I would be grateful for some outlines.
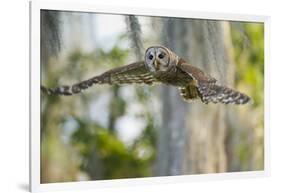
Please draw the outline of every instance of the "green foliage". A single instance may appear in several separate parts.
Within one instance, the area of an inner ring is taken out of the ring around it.
[[[248,89],[250,93],[249,94],[253,97],[254,101],[254,105],[257,106],[263,103],[264,89],[264,28],[263,24],[253,23],[237,23],[233,22],[232,25],[232,35],[233,43],[235,54],[235,61],[237,65],[237,70],[236,83],[239,85],[246,85],[246,89]]]
[[[113,179],[118,178],[141,177],[150,176],[151,174],[148,169],[148,159],[139,158],[137,154],[135,153],[136,149],[134,147],[133,149],[126,147],[122,141],[115,135],[107,130],[107,129],[95,124],[91,125],[85,125],[82,120],[79,123],[79,128],[73,133],[72,138],[72,144],[76,149],[82,156],[82,160],[81,169],[88,172],[91,167],[91,164],[98,164],[98,168],[103,168],[102,172],[101,172],[96,176],[97,171],[90,171],[91,178],[96,179]],[[96,157],[94,163],[92,157],[94,156]]]
[[[243,128],[239,131],[235,131],[239,133],[239,142],[235,146],[234,156],[238,156],[240,170],[248,170],[254,168],[259,169],[263,169],[263,153],[264,149],[263,142],[264,116],[263,111],[264,113],[264,25],[260,23],[250,23],[232,22],[231,29],[235,57],[236,69],[236,78],[235,82],[238,86],[239,89],[244,90],[253,98],[253,104],[249,112],[253,120],[248,120],[245,122],[253,122],[253,128]]]
[[[101,62],[108,67],[113,67],[125,65],[127,57],[128,57],[129,51],[128,49],[122,49],[116,45],[109,51],[107,52],[103,51],[105,50],[99,49],[97,50],[96,57],[94,58],[98,59],[103,60],[99,62]]]

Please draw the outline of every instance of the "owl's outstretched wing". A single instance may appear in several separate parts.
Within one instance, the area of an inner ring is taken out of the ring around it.
[[[198,88],[199,95],[203,103],[207,104],[210,102],[214,103],[233,104],[237,104],[237,105],[241,104],[245,104],[251,101],[251,98],[245,94],[230,88],[223,86],[215,84],[200,84]]]
[[[150,85],[156,82],[158,81],[154,78],[154,77],[147,69],[143,61],[139,62],[136,62],[128,65],[115,68],[105,72],[102,74],[98,76],[93,77],[89,79],[75,84],[71,86],[61,86],[54,88],[47,88],[43,86],[41,86],[41,90],[46,93],[48,94],[55,95],[71,95],[79,93],[95,84],[133,84],[135,83],[140,84],[142,83]]]

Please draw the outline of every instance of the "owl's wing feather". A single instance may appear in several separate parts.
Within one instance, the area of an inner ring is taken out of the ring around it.
[[[142,83],[150,85],[156,82],[158,82],[157,81],[151,73],[147,70],[143,61],[139,62],[136,62],[128,65],[115,68],[105,72],[102,74],[98,76],[93,77],[89,79],[75,84],[71,86],[61,86],[54,88],[47,88],[43,86],[41,86],[41,88],[42,92],[53,95],[71,95],[79,93],[95,84],[131,84],[135,83],[140,84]]]
[[[178,63],[178,67],[183,71],[193,78],[197,83],[215,83],[217,80],[208,74],[204,72],[200,69],[187,63],[185,60],[181,59],[180,59]]]
[[[157,81],[153,75],[146,67],[143,61],[142,62],[138,62],[134,63],[128,65],[115,68],[106,72],[99,76],[102,81],[99,83],[104,84],[104,83],[112,84],[131,84],[135,83],[139,84],[142,83],[150,85],[156,82],[158,82]]]
[[[250,102],[251,100],[251,98],[245,94],[230,88],[223,86],[215,84],[205,84],[203,83],[199,85],[198,90],[200,98],[203,103],[207,104],[210,102],[214,103],[233,104],[245,104]]]

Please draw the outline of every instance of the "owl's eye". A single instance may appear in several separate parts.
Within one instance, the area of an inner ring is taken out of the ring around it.
[[[164,53],[161,53],[157,56],[161,59],[163,59],[165,55]]]
[[[153,59],[153,55],[151,54],[147,57],[151,60]]]

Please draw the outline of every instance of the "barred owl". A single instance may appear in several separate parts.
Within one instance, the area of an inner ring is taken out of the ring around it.
[[[177,87],[181,95],[186,101],[190,101],[194,99],[200,99],[203,103],[207,104],[210,102],[214,103],[235,104],[245,104],[250,101],[250,97],[236,90],[217,84],[217,80],[198,68],[191,65],[183,59],[167,48],[162,46],[154,46],[148,48],[146,51],[144,61],[136,62],[128,65],[115,68],[105,72],[101,75],[95,76],[89,79],[70,86],[62,86],[55,88],[47,88],[41,85],[41,90],[47,94],[58,95],[71,95],[79,93],[95,84],[143,84],[152,85],[156,83],[161,83]]]

